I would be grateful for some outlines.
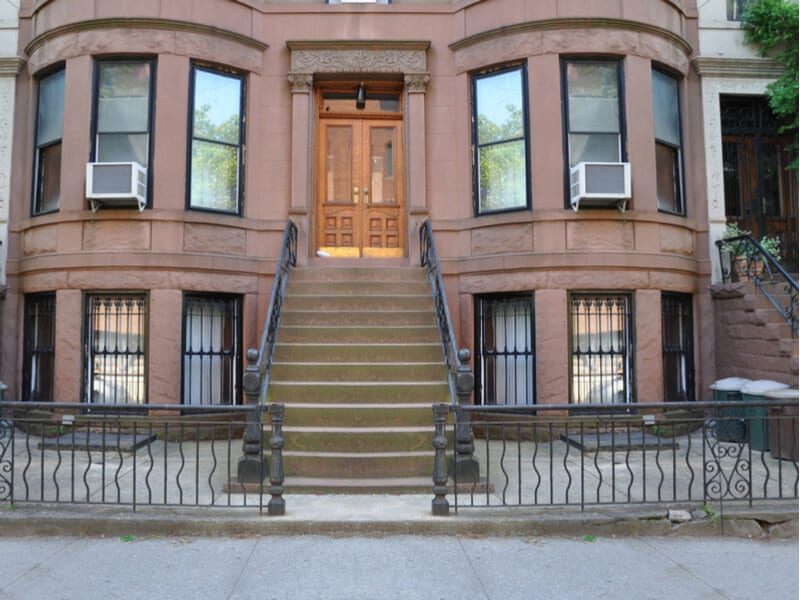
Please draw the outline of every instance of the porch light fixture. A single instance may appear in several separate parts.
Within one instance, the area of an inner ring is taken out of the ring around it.
[[[365,83],[361,82],[357,89],[356,102],[356,109],[364,109],[366,101],[366,88]]]

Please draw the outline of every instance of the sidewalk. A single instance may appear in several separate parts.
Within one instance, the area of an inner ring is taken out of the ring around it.
[[[505,600],[543,598],[550,600],[592,598],[673,600],[770,598],[776,600],[795,600],[798,596],[798,550],[795,542],[728,539],[684,539],[655,537],[614,539],[608,537],[567,539],[532,537],[431,536],[351,537],[316,536],[207,538],[139,537],[130,535],[103,539],[66,537],[0,539],[0,599],[51,598],[85,600],[114,598],[137,599],[303,599]]]

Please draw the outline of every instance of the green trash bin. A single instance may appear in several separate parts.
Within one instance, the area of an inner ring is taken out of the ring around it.
[[[769,406],[768,410],[770,425],[770,455],[776,459],[798,461],[798,445],[798,399],[800,392],[797,388],[788,388],[765,393],[765,398],[769,400],[794,400],[793,404],[782,406]]]
[[[747,432],[751,449],[757,451],[766,451],[770,449],[770,433],[767,406],[748,406],[747,402],[759,402],[765,400],[765,395],[769,392],[790,388],[787,384],[770,380],[755,380],[744,385],[740,391],[742,401],[744,405],[743,410]]]
[[[715,435],[719,441],[730,442],[746,442],[747,436],[743,408],[741,404],[741,388],[752,381],[745,378],[731,377],[717,381],[709,387],[714,392],[713,396],[714,402],[727,402],[733,405],[729,407],[721,407],[717,409],[715,417]]]

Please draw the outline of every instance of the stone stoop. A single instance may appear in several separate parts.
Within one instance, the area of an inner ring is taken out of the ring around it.
[[[795,387],[798,383],[798,338],[794,336],[789,326],[766,297],[756,289],[752,282],[746,281],[732,284],[716,284],[710,289],[716,305],[716,354],[718,379],[729,376],[745,377],[751,379],[769,379],[783,382]]]
[[[309,266],[296,268],[291,272],[281,316],[267,401],[285,404],[284,435],[285,489],[293,493],[429,493],[432,487],[433,454],[433,403],[449,402],[449,391],[429,283],[424,268],[394,267]]]

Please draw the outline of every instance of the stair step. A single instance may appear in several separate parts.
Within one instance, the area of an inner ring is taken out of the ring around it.
[[[273,362],[356,362],[367,363],[400,362],[412,358],[416,361],[432,362],[441,361],[443,358],[441,345],[436,343],[418,344],[361,344],[351,343],[347,344],[327,343],[280,343],[276,345]]]
[[[340,311],[284,310],[281,316],[281,324],[292,325],[314,325],[341,326],[345,325],[362,326],[368,325],[383,326],[418,325],[436,326],[435,316],[432,310],[394,310],[354,311],[344,310]]]
[[[416,404],[323,404],[301,403],[299,404],[286,404],[284,423],[286,427],[328,427],[332,428],[345,427],[425,427],[433,425],[433,413],[430,405]]]
[[[301,475],[309,477],[333,477],[362,478],[411,476],[422,477],[432,474],[433,466],[434,450],[425,451],[389,452],[309,452],[287,451],[283,452],[285,476]]]
[[[446,382],[405,382],[377,383],[373,382],[350,383],[271,381],[267,401],[286,404],[295,403],[340,404],[344,403],[357,404],[365,403],[384,404],[421,404],[446,403],[450,401],[449,388]]]
[[[375,477],[367,479],[320,477],[286,477],[284,487],[286,493],[303,494],[431,494],[433,485],[432,474],[427,476],[415,477],[391,477],[381,478]]]
[[[382,452],[427,451],[433,449],[434,426],[424,427],[284,427],[285,451],[315,451],[323,450],[327,452]]]
[[[427,281],[427,271],[421,267],[355,267],[300,267],[293,269],[290,277],[293,282],[308,281],[372,281],[387,282],[408,281],[412,282]]]
[[[286,296],[321,295],[335,296],[340,295],[364,295],[368,294],[383,295],[411,296],[424,295],[430,297],[431,291],[430,282],[426,279],[401,280],[393,281],[369,280],[342,280],[338,281],[296,280],[291,276],[287,286]]]
[[[353,311],[430,311],[433,306],[431,295],[368,295],[364,296],[354,295],[295,295],[287,297],[283,306],[284,311],[329,311],[334,312]]]
[[[347,363],[291,362],[273,362],[272,369],[272,377],[277,380],[288,381],[339,382],[386,382],[409,381],[424,381],[433,382],[446,380],[446,373],[443,363],[430,362],[410,363],[382,363],[360,362]]]
[[[438,329],[435,325],[377,326],[357,326],[319,325],[315,326],[291,325],[282,320],[279,330],[278,337],[279,343],[302,343],[306,342],[327,343],[335,342],[346,343],[406,343],[429,342],[439,343],[439,334]]]

